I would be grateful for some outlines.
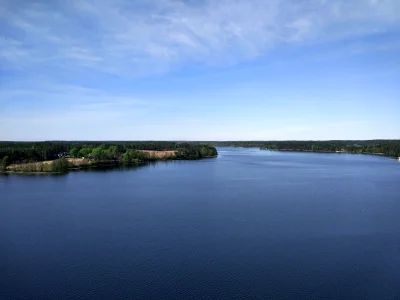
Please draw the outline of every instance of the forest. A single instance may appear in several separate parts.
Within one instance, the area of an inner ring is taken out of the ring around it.
[[[88,159],[92,162],[114,162],[115,164],[126,163],[139,165],[151,161],[171,159],[184,160],[192,160],[218,156],[217,150],[212,146],[204,144],[181,143],[175,142],[161,142],[155,141],[133,142],[70,142],[57,141],[55,142],[0,142],[0,157],[1,169],[4,171],[10,164],[23,164],[32,163],[27,171],[60,172],[64,172],[68,170],[68,164],[65,158],[84,158]],[[138,150],[165,151],[173,151],[174,155],[160,157]],[[53,161],[52,165],[44,164],[32,164],[46,161]]]
[[[289,151],[329,152],[341,152],[363,154],[375,154],[399,157],[400,155],[400,140],[333,140],[331,141],[236,141],[214,142],[208,142],[208,144],[218,146],[249,147],[258,147],[261,149]]]
[[[105,142],[99,141],[67,141],[29,142],[0,142],[0,170],[4,171],[11,164],[37,163],[29,166],[26,171],[38,172],[66,172],[69,166],[65,157],[72,158],[85,158],[93,164],[107,162],[115,164],[134,164],[138,165],[153,161],[170,159],[185,160],[199,159],[218,156],[215,146],[252,147],[259,147],[260,149],[286,151],[331,152],[340,152],[362,154],[371,154],[384,155],[396,157],[400,157],[400,140],[334,140],[330,141],[228,141],[190,142],[134,141],[136,142],[126,141]],[[158,157],[139,150],[158,151],[173,151],[174,155]],[[54,161],[50,164],[44,162]]]

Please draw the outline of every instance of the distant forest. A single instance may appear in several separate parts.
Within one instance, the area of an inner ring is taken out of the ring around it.
[[[116,142],[76,142],[72,141],[64,142],[57,142],[0,142],[0,162],[4,170],[10,164],[39,162],[60,159],[66,156],[80,158],[84,157],[96,161],[117,161],[123,163],[135,163],[140,164],[144,162],[165,159],[152,156],[147,153],[137,150],[170,151],[175,151],[175,155],[167,159],[182,159],[189,160],[217,156],[217,150],[212,146],[204,144],[194,144],[188,143],[148,141],[142,142],[126,142],[122,141]],[[54,165],[60,164],[64,161],[57,162]]]
[[[216,146],[250,147],[258,147],[262,149],[288,151],[299,151],[322,152],[342,152],[364,154],[376,154],[400,157],[400,140],[333,140],[331,141],[237,141],[215,142],[208,142],[208,144]]]
[[[62,141],[36,142],[0,142],[0,166],[3,171],[11,164],[16,164],[49,161],[55,161],[51,168],[52,171],[66,170],[69,165],[61,159],[65,157],[86,158],[94,162],[112,161],[118,163],[142,164],[151,161],[170,159],[199,159],[209,157],[214,157],[218,154],[215,146],[252,147],[257,147],[261,149],[287,151],[332,152],[341,152],[363,154],[375,154],[400,157],[400,140],[334,140],[332,141],[228,141],[220,142],[216,141],[202,142],[169,142],[151,141],[131,142],[127,141],[107,142]],[[157,157],[138,150],[167,151],[175,151],[175,156]]]

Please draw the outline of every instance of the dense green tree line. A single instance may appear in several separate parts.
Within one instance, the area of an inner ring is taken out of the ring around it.
[[[140,164],[143,162],[154,160],[156,159],[150,157],[149,154],[146,153],[135,149],[128,149],[122,156],[122,160],[120,160],[124,163],[129,163]]]
[[[7,161],[7,165],[15,163],[26,163],[39,162],[47,160],[53,160],[66,155],[77,158],[85,157],[97,161],[114,161],[132,163],[136,163],[146,161],[151,161],[157,159],[139,150],[151,150],[155,151],[166,150],[172,150],[177,152],[176,159],[198,159],[208,157],[216,156],[217,152],[215,148],[209,145],[188,143],[147,141],[139,142],[118,141],[120,142],[78,142],[72,141],[70,142],[0,142],[0,156],[2,169]],[[3,162],[4,157],[8,158]]]
[[[177,149],[176,158],[179,159],[198,159],[217,156],[217,151],[214,147],[206,145],[199,145],[186,143],[179,146],[181,147]]]
[[[298,151],[329,152],[334,152],[341,151],[351,153],[378,154],[400,157],[400,140],[334,140],[332,141],[245,141],[210,142],[208,143],[217,146],[251,147],[259,147],[263,149],[275,150]]]

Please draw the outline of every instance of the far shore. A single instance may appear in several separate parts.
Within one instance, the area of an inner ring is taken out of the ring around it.
[[[382,156],[387,157],[391,159],[400,160],[400,158],[393,156],[387,155],[383,153],[376,153],[358,152],[358,153],[347,151],[331,151],[315,150],[311,150],[291,149],[274,149],[262,148],[258,148],[261,150],[271,151],[290,152],[298,152],[317,153],[329,153],[344,154],[367,155]]]

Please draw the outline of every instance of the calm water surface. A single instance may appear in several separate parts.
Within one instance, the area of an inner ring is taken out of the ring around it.
[[[72,173],[62,176],[0,176],[0,299],[261,299],[400,299],[400,163],[379,157],[342,154],[285,153],[246,149],[220,148],[218,159],[163,163],[134,169]]]

